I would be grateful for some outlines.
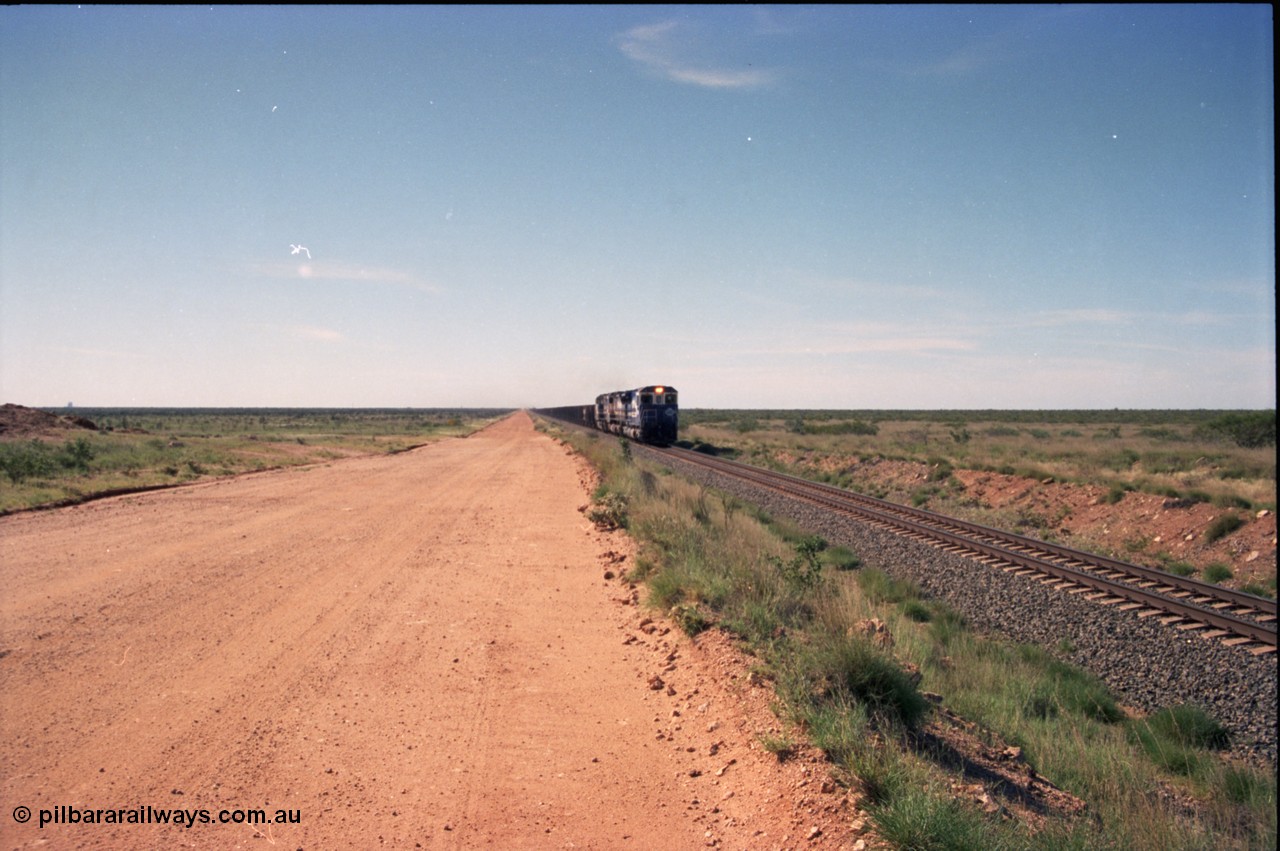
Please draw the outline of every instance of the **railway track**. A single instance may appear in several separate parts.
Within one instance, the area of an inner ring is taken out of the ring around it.
[[[678,448],[654,449],[657,453],[727,475],[855,519],[1019,575],[1033,576],[1062,593],[1079,595],[1099,605],[1112,606],[1142,619],[1153,618],[1170,628],[1240,648],[1255,655],[1276,653],[1276,602],[1220,586],[1006,532],[779,473]]]

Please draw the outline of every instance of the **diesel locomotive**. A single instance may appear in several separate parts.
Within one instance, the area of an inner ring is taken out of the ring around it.
[[[595,428],[644,443],[668,447],[677,440],[678,420],[678,395],[676,389],[665,385],[651,385],[644,387],[601,394],[592,405],[542,409],[537,412],[553,417]]]
[[[630,390],[617,391],[599,395],[591,414],[591,426],[644,443],[666,446],[676,442],[678,426],[678,397],[675,388],[662,385],[653,385]]]

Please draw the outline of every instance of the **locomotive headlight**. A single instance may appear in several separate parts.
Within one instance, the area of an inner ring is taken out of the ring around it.
[[[663,393],[665,388],[661,386],[658,386],[654,388],[654,392],[658,394],[659,394]]]

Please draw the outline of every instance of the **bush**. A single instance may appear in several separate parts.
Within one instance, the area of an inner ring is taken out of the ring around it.
[[[1249,582],[1241,587],[1239,590],[1257,596],[1267,598],[1274,598],[1274,593],[1264,585],[1256,582]]]
[[[0,468],[13,484],[19,484],[30,478],[37,478],[51,475],[56,469],[56,464],[48,447],[38,441],[33,440],[26,444],[16,444],[0,443]]]
[[[62,448],[62,463],[65,467],[83,472],[88,472],[89,463],[95,456],[95,451],[91,443],[85,437],[80,437],[72,441],[67,441]]]
[[[1233,571],[1229,566],[1219,563],[1215,563],[1207,566],[1204,570],[1203,577],[1205,581],[1213,583],[1219,583],[1233,577]]]
[[[845,571],[857,569],[861,563],[860,558],[850,550],[844,547],[836,546],[824,551],[823,556],[824,562],[839,571]]]
[[[873,423],[869,423],[859,420],[823,424],[806,423],[803,427],[805,434],[817,435],[821,434],[834,435],[852,435],[873,436],[878,434],[879,428]]]
[[[796,546],[796,556],[788,563],[775,556],[770,556],[769,561],[792,591],[801,593],[815,587],[821,580],[822,563],[817,555],[825,545],[819,538],[810,537],[801,540]]]
[[[765,750],[774,755],[779,762],[784,762],[794,754],[797,745],[790,737],[783,735],[760,734],[756,737]]]
[[[696,604],[686,603],[673,606],[670,613],[671,617],[682,630],[689,636],[695,636],[709,628],[713,623],[701,610]]]
[[[877,809],[874,816],[879,832],[894,848],[924,851],[935,849],[987,849],[998,840],[994,830],[979,813],[966,807],[958,800],[946,795],[935,794],[926,789],[907,788]]]
[[[1213,436],[1228,440],[1244,448],[1257,448],[1276,445],[1276,410],[1224,414],[1206,423],[1196,430],[1198,435]]]
[[[1212,543],[1239,529],[1244,525],[1244,521],[1236,514],[1225,514],[1213,521],[1206,530],[1204,536],[1206,543]]]
[[[1206,763],[1200,752],[1205,749],[1220,750],[1229,746],[1229,733],[1198,706],[1184,704],[1159,711],[1144,721],[1136,723],[1130,728],[1130,736],[1156,764],[1174,773],[1193,776],[1201,772]]]
[[[1229,735],[1227,730],[1198,706],[1190,704],[1182,704],[1158,712],[1147,718],[1146,725],[1162,738],[1188,746],[1218,750],[1226,748],[1229,744]]]
[[[909,600],[903,604],[902,610],[904,615],[909,619],[918,623],[926,623],[932,621],[932,613],[928,605],[919,600]]]
[[[948,460],[939,458],[931,458],[928,463],[930,468],[927,477],[927,481],[936,482],[945,480],[953,475],[953,468],[951,464]]]
[[[878,569],[868,569],[858,572],[857,577],[858,584],[868,598],[877,603],[887,602],[892,603],[900,603],[910,599],[919,599],[919,592],[912,582],[892,578]]]
[[[599,527],[606,529],[626,528],[628,520],[627,515],[628,500],[624,494],[608,492],[599,497],[597,503],[588,511],[588,519]]]
[[[1031,645],[1023,645],[1017,649],[1023,660],[1041,666],[1043,671],[1042,678],[1024,704],[1024,710],[1030,717],[1043,718],[1056,717],[1060,711],[1069,711],[1108,725],[1123,720],[1124,714],[1104,684],[1092,674],[1055,659],[1042,649]]]
[[[824,635],[814,636],[813,642],[799,652],[800,659],[787,680],[794,703],[814,711],[831,704],[863,704],[871,716],[910,728],[917,727],[929,705],[918,691],[911,677],[892,658],[878,650],[868,639],[859,635]]]
[[[965,631],[966,623],[962,614],[947,606],[935,602],[932,611],[932,618],[929,624],[929,631],[934,641],[945,648]]]

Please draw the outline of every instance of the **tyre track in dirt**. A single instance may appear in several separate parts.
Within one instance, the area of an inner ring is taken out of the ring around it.
[[[625,549],[626,541],[594,531],[577,510],[585,500],[581,465],[519,413],[474,435],[405,453],[267,473],[0,519],[0,845],[9,848],[244,847],[535,848],[834,847],[849,839],[850,803],[811,756],[778,766],[753,737],[771,726],[765,690],[745,684],[745,663],[726,646],[704,651],[684,637],[645,625],[633,590],[602,578],[600,548]],[[17,824],[9,814],[17,806],[51,807],[299,810],[301,823],[256,828],[247,825]],[[646,684],[659,669],[673,688],[658,693]]]

